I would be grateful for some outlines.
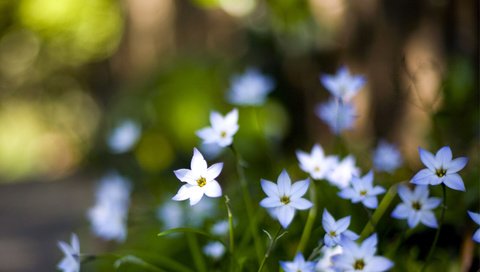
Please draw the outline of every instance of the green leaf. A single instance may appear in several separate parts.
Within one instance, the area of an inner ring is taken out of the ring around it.
[[[147,270],[150,271],[164,272],[165,271],[135,256],[131,255],[127,255],[115,261],[114,265],[116,269],[118,269],[123,265],[127,263],[134,264]]]
[[[164,231],[159,233],[157,236],[162,237],[160,236],[165,236],[174,233],[192,233],[204,236],[212,240],[213,240],[217,241],[221,243],[226,247],[225,242],[219,238],[216,237],[207,232],[191,228],[187,228],[184,227],[180,228],[175,228]]]

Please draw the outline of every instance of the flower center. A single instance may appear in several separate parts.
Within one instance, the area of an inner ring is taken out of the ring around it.
[[[290,199],[289,197],[284,195],[284,197],[283,195],[280,199],[281,203],[285,204],[286,205],[290,203]]]
[[[201,178],[197,179],[197,183],[199,187],[202,187],[206,185],[206,183],[207,183],[205,178],[203,177],[199,177]]]
[[[361,190],[360,193],[361,196],[365,196],[367,193],[367,191],[365,190]]]
[[[227,135],[228,134],[224,131],[220,131],[222,132],[220,134],[221,138],[225,138]]]
[[[365,265],[364,261],[362,260],[364,259],[357,259],[354,264],[354,269],[357,270],[363,270],[363,269]]]
[[[413,202],[412,203],[412,207],[413,209],[418,211],[420,210],[422,206],[420,202],[416,201],[415,201]]]
[[[314,168],[314,172],[319,172],[320,171],[320,167],[319,166],[315,166]]]
[[[445,176],[447,171],[445,169],[441,168],[437,169],[436,170],[436,175],[439,177],[443,177]]]
[[[330,231],[329,234],[330,236],[335,237],[337,236],[336,232],[334,231]]]

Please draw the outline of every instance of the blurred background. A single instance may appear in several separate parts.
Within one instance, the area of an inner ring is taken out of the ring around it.
[[[171,171],[188,165],[193,147],[200,143],[194,131],[208,125],[209,112],[214,109],[226,114],[233,107],[224,101],[232,78],[253,66],[273,78],[276,83],[267,103],[260,110],[240,109],[240,131],[235,141],[251,167],[250,178],[257,184],[261,177],[274,180],[282,168],[290,168],[301,178],[294,155],[296,149],[309,150],[314,143],[320,143],[328,153],[338,152],[333,145],[335,138],[326,126],[314,113],[315,106],[330,96],[319,81],[320,74],[334,74],[339,66],[345,65],[355,74],[365,75],[368,83],[354,99],[359,114],[354,129],[342,135],[347,151],[354,154],[364,174],[371,166],[371,152],[381,138],[396,143],[405,159],[404,167],[392,176],[379,176],[386,185],[411,178],[420,167],[417,146],[433,151],[444,145],[451,145],[455,157],[468,156],[471,160],[462,175],[467,188],[467,193],[451,193],[459,210],[479,211],[479,166],[480,98],[478,88],[478,1],[430,0],[307,0],[189,0],[21,0],[17,1],[1,0],[0,8],[0,271],[52,271],[62,256],[56,244],[57,240],[67,240],[72,232],[80,233],[82,251],[103,252],[118,248],[117,244],[100,242],[90,234],[86,211],[94,204],[95,184],[107,172],[114,170],[129,178],[134,185],[129,218],[129,235],[143,237],[127,243],[124,247],[146,250],[159,247],[147,243],[147,234],[159,232],[162,223],[155,219],[155,208],[175,193],[179,184]],[[466,262],[458,261],[464,268],[474,247],[467,239],[474,227],[465,214],[447,214],[447,228],[451,236],[439,243],[445,248],[444,255],[466,250]],[[135,123],[132,147],[127,150],[119,150],[109,145],[109,138],[124,121]],[[226,154],[226,171],[233,171],[230,155]],[[261,200],[261,192],[257,187],[253,193]],[[431,241],[433,232],[427,232],[427,241]]]

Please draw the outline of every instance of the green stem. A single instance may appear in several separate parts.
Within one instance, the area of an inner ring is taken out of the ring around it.
[[[316,198],[316,194],[315,183],[311,181],[310,192],[310,198],[312,203],[314,204],[310,210],[308,214],[307,222],[306,223],[299,243],[296,252],[301,252],[305,249],[306,245],[310,239],[311,232],[316,218],[317,212]]]
[[[225,203],[227,210],[228,219],[229,229],[229,249],[230,253],[232,256],[233,258],[234,246],[234,235],[233,220],[233,216],[229,204],[230,200],[226,194],[225,196]]]
[[[375,211],[372,216],[372,220],[369,220],[363,229],[360,235],[360,240],[362,240],[369,236],[374,230],[374,226],[371,221],[378,223],[381,218],[395,197],[396,196],[397,186],[399,184],[395,184],[389,188],[387,192]]]
[[[374,231],[376,227],[376,223],[373,219],[372,213],[366,206],[362,205],[368,216],[369,220],[370,223],[373,228],[373,232]]]
[[[250,231],[254,240],[255,249],[257,254],[257,259],[259,264],[262,258],[262,252],[263,252],[262,248],[261,239],[257,231],[258,230],[258,226],[256,221],[256,217],[253,210],[251,197],[242,164],[242,160],[239,154],[236,150],[233,144],[230,147],[235,156],[236,160],[237,173],[239,177],[242,190],[242,193],[249,222]]]
[[[187,242],[188,242],[191,253],[196,267],[196,270],[201,272],[205,272],[207,271],[205,263],[198,241],[197,237],[192,233],[186,233]]]
[[[434,240],[427,256],[427,258],[421,271],[425,271],[435,250],[438,240],[441,230],[441,228],[443,224],[445,211],[447,207],[446,204],[447,199],[446,196],[446,187],[444,183],[442,183],[442,194],[443,192],[442,208],[441,213],[439,226],[437,230],[435,235]]]
[[[311,261],[315,259],[314,258],[320,253],[322,247],[324,246],[323,239],[322,239],[318,246],[315,248],[314,249],[311,254],[308,258],[307,261]]]
[[[268,247],[262,260],[260,264],[259,268],[257,272],[261,272],[262,271],[267,259],[268,259],[269,256],[282,230],[282,226],[280,226],[273,239],[270,239],[269,247]],[[270,236],[269,238],[271,238]]]

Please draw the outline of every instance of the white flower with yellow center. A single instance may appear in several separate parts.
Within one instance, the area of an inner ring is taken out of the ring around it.
[[[223,163],[217,163],[207,168],[207,164],[201,153],[194,147],[194,153],[191,162],[191,169],[183,169],[175,170],[174,173],[179,180],[187,183],[181,187],[177,193],[172,199],[178,201],[182,201],[190,198],[190,205],[195,205],[201,200],[204,194],[209,197],[220,197],[222,194],[222,190],[219,184],[215,179],[220,173],[223,167]]]
[[[234,109],[228,113],[224,117],[219,113],[213,110],[210,115],[210,119],[211,127],[206,127],[201,129],[196,132],[197,136],[201,138],[204,144],[216,144],[222,147],[226,147],[232,144],[233,140],[233,137],[239,128],[238,123],[238,109]]]

